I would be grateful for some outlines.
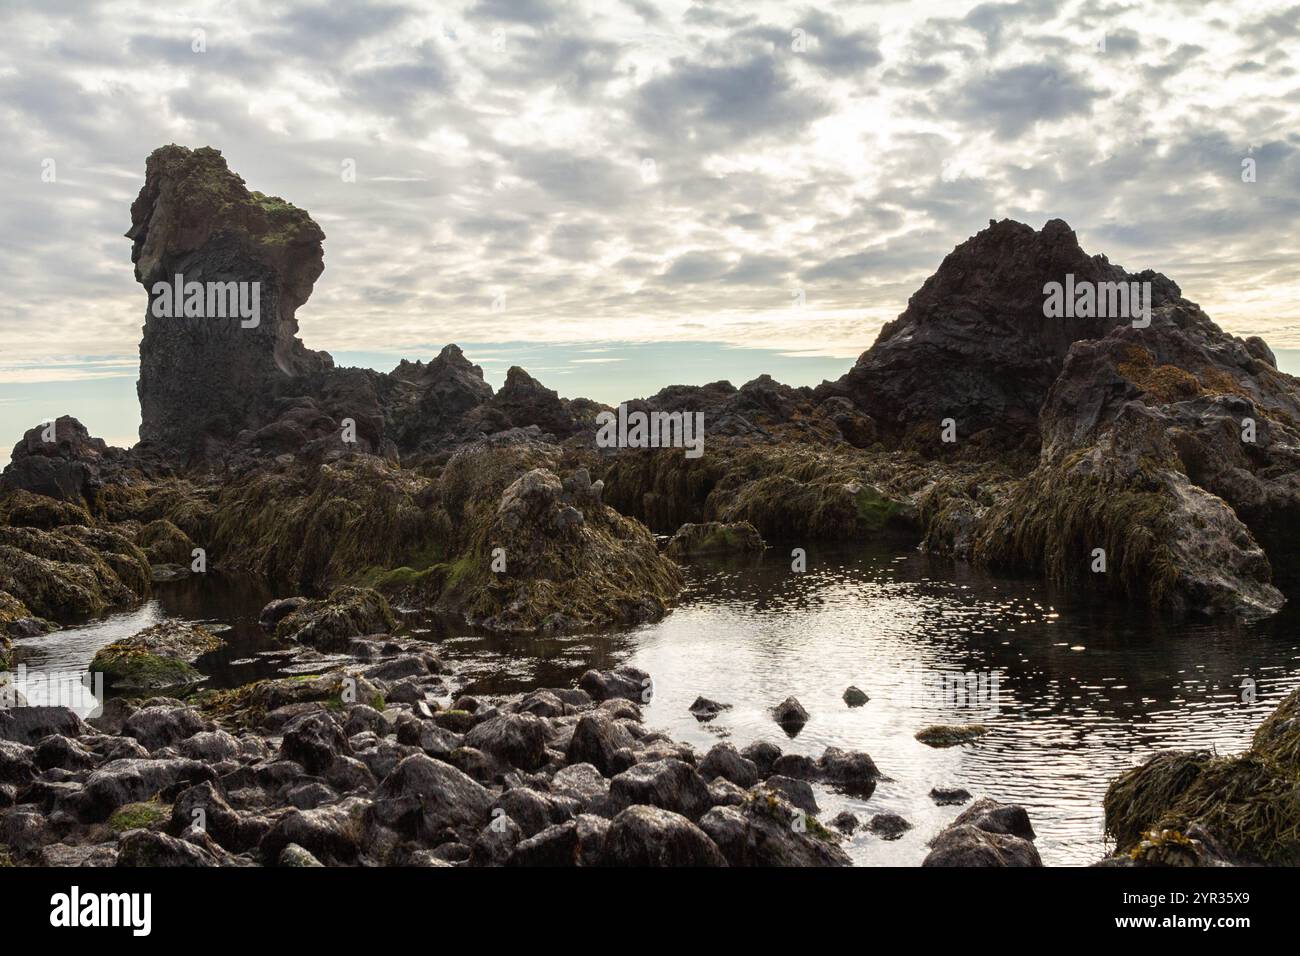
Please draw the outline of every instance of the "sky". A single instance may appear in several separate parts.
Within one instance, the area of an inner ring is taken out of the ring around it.
[[[496,0],[373,3],[0,1],[0,215],[0,445],[45,415],[71,411],[117,445],[134,440],[134,385],[146,293],[134,280],[125,232],[148,152],[165,143],[218,147],[249,186],[306,208],[325,231],[325,271],[298,317],[305,344],[381,370],[458,342],[496,384],[515,361],[561,392],[617,402],[675,382],[746,381],[758,367],[796,385],[842,373],[952,248],[996,218],[1069,221],[1087,249],[1132,269],[1154,268],[1171,276],[1228,331],[1262,335],[1276,348],[1300,348],[1300,4],[1050,0],[819,3]]]

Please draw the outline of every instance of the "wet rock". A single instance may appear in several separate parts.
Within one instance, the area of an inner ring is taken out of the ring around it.
[[[319,774],[329,767],[340,754],[347,754],[350,749],[346,738],[336,720],[329,713],[317,712],[305,715],[291,722],[285,729],[280,751],[281,758],[299,763],[310,773]]]
[[[241,748],[238,740],[223,730],[200,732],[182,741],[177,745],[177,749],[182,756],[211,763],[217,762],[235,757],[241,753]]]
[[[730,704],[721,703],[700,696],[690,706],[689,711],[697,720],[704,722],[713,719],[723,710],[732,708]]]
[[[755,527],[747,521],[728,523],[714,521],[701,524],[684,524],[674,534],[665,548],[665,553],[674,558],[681,559],[714,555],[761,553],[765,547],[761,536]]]
[[[304,848],[291,842],[282,849],[277,861],[278,865],[282,867],[322,867],[323,865],[317,858]]]
[[[278,799],[288,805],[304,811],[315,809],[335,801],[339,795],[333,788],[319,780],[307,779],[299,783],[291,784],[279,792]]]
[[[657,807],[637,805],[629,807],[618,814],[609,824],[600,863],[606,866],[726,866],[723,855],[710,837],[684,816]]]
[[[31,758],[35,765],[43,770],[55,768],[74,771],[91,769],[98,761],[95,755],[76,740],[56,734],[43,738],[32,753]]]
[[[0,783],[21,784],[28,782],[35,776],[36,768],[34,757],[34,749],[24,744],[6,740],[0,740]]]
[[[1038,852],[1031,842],[1012,836],[990,833],[972,825],[947,827],[932,843],[932,848],[921,865],[929,867],[1037,867],[1042,865]]]
[[[701,818],[700,825],[732,866],[848,866],[851,862],[833,834],[810,816],[789,803],[780,792],[759,787],[751,793],[750,799],[741,807],[726,806],[714,807]]]
[[[470,827],[477,829],[489,814],[493,800],[492,793],[451,765],[418,754],[405,759],[385,778],[376,792],[371,812],[372,819],[383,826],[406,833],[431,835],[446,827]]]
[[[347,755],[340,755],[335,758],[324,774],[328,784],[340,793],[363,792],[371,792],[377,785],[377,780],[366,764],[359,760]]]
[[[722,742],[711,748],[699,765],[699,773],[706,780],[712,781],[716,776],[724,778],[743,788],[748,788],[759,781],[759,772],[754,762],[740,755],[733,744]]]
[[[964,725],[935,725],[924,728],[915,734],[915,739],[922,743],[935,748],[945,748],[969,743],[988,733],[988,728],[980,724],[968,724]]]
[[[259,842],[259,853],[265,862],[276,861],[288,845],[296,843],[323,862],[351,863],[355,861],[359,852],[364,818],[370,803],[366,799],[352,797],[334,804],[306,810],[293,809],[281,817]]]
[[[649,673],[634,667],[628,666],[621,666],[608,671],[588,670],[579,678],[578,687],[596,701],[603,701],[620,698],[639,703],[643,701],[645,692],[652,687]]]
[[[800,780],[814,781],[820,779],[821,771],[818,762],[812,758],[801,754],[783,754],[774,761],[771,768],[771,773]]]
[[[591,866],[601,865],[604,859],[604,851],[611,821],[593,815],[582,814],[567,822],[550,827],[516,845],[508,858],[507,865],[514,867]]]
[[[38,857],[38,865],[46,867],[110,867],[116,865],[118,854],[117,847],[108,845],[78,845],[54,844],[40,849]]]
[[[9,741],[32,746],[51,734],[74,738],[92,731],[72,710],[64,707],[30,706],[0,709],[0,740]]]
[[[783,755],[778,746],[768,741],[757,741],[740,750],[741,756],[753,762],[758,770],[760,776],[767,777],[772,773],[775,762]]]
[[[744,803],[747,797],[747,791],[743,788],[722,777],[717,777],[708,783],[708,790],[711,804],[715,806],[740,805]]]
[[[464,745],[464,736],[440,727],[431,720],[408,719],[399,723],[396,736],[399,743],[418,747],[431,757],[447,760],[451,753]]]
[[[119,842],[116,867],[205,867],[218,865],[218,861],[209,853],[194,844],[152,830],[136,829],[124,833]]]
[[[789,697],[772,709],[772,713],[775,720],[789,736],[795,737],[809,719],[809,714],[795,697]]]
[[[471,845],[470,864],[474,866],[505,866],[516,846],[525,838],[525,834],[518,824],[502,810],[494,810],[491,822],[480,830],[477,838]]]
[[[214,729],[214,724],[203,719],[194,709],[183,706],[158,705],[144,707],[131,714],[123,724],[122,734],[133,738],[151,752],[166,746],[174,745],[198,733]]]
[[[590,812],[592,807],[602,803],[608,796],[610,783],[595,766],[589,763],[575,763],[558,770],[551,781],[551,791],[556,794],[569,797],[577,801],[585,812]]]
[[[865,798],[871,795],[881,774],[871,757],[865,753],[853,751],[847,751],[834,747],[827,747],[817,765],[823,780],[839,789]]]
[[[818,814],[820,810],[811,786],[807,781],[777,774],[768,777],[754,792],[773,791],[795,807],[809,814]]]
[[[849,707],[858,707],[867,703],[870,699],[867,694],[855,686],[850,685],[844,692],[843,699]]]
[[[517,768],[530,771],[537,770],[548,761],[546,747],[549,736],[547,724],[541,718],[526,714],[504,714],[477,724],[465,736],[463,745],[479,749]]]
[[[851,812],[846,810],[839,813],[830,821],[830,825],[845,835],[850,835],[860,826],[860,821],[858,817]]]
[[[1027,812],[1022,806],[1011,804],[1004,804],[986,797],[977,801],[959,815],[953,825],[963,825],[968,824],[990,833],[1011,835],[1032,841],[1037,838]]]
[[[604,713],[597,711],[583,715],[577,723],[566,753],[566,763],[589,763],[607,776],[613,776],[631,765],[618,755],[623,751],[631,751],[635,744],[635,740],[622,725]]]
[[[281,620],[309,603],[309,599],[301,596],[272,600],[260,611],[259,622],[262,626],[269,628],[275,628]]]
[[[194,684],[204,679],[191,664],[203,654],[224,646],[225,642],[201,625],[175,621],[166,621],[143,630],[125,639],[111,643],[97,652],[90,665],[90,671],[103,672],[106,685],[118,689],[158,689]]]
[[[308,602],[282,618],[276,626],[276,636],[283,640],[293,640],[323,651],[345,650],[351,638],[378,633],[390,633],[396,629],[396,622],[386,600],[379,592],[369,588],[341,587],[331,592],[327,599]]]
[[[571,797],[541,793],[527,787],[516,787],[504,791],[493,806],[493,815],[499,809],[517,824],[525,838],[533,836],[547,828],[573,818],[580,808],[579,802]]]
[[[272,825],[270,821],[260,815],[240,813],[230,806],[217,784],[212,781],[206,781],[179,792],[172,806],[169,830],[174,834],[181,834],[194,825],[205,831],[221,846],[232,853],[240,853],[256,847]]]
[[[1014,805],[1004,805],[985,797],[969,808],[930,842],[931,850],[923,862],[922,866],[974,866],[1003,867],[1042,866],[1041,859],[1033,843],[1034,833],[1024,808]]]
[[[638,805],[657,807],[677,813],[690,819],[696,819],[712,806],[709,790],[700,775],[687,763],[672,758],[637,764],[611,778],[609,798],[611,807],[617,810]]]
[[[904,833],[913,828],[911,823],[898,814],[887,813],[873,815],[866,826],[868,830],[885,840],[896,840],[902,837]]]
[[[79,814],[83,819],[93,822],[107,820],[113,811],[128,804],[146,801],[158,794],[165,794],[183,784],[189,785],[216,778],[215,772],[206,764],[183,758],[161,759],[123,759],[111,761],[92,772],[87,779],[79,797]]]
[[[38,808],[31,806],[19,806],[0,816],[0,845],[6,845],[14,855],[20,858],[28,856],[43,846],[57,841],[45,813]]]
[[[962,805],[971,799],[971,794],[963,788],[945,788],[935,787],[928,793],[937,806]]]
[[[543,689],[528,694],[518,703],[518,712],[542,718],[552,718],[562,716],[568,712],[568,708],[556,694],[548,690]]]

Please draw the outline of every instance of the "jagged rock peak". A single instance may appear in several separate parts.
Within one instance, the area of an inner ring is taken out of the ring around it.
[[[1122,317],[1046,317],[1044,288],[1050,282],[1100,283],[1150,281],[1154,308],[1181,296],[1177,285],[1154,272],[1131,275],[1102,255],[1087,255],[1067,222],[1052,218],[1039,231],[1024,223],[1003,218],[958,245],[910,299],[904,313],[883,327],[878,338],[846,376],[817,390],[818,400],[837,395],[847,397],[890,432],[903,435],[919,427],[936,433],[939,421],[952,417],[966,437],[985,430],[1035,444],[1037,413],[1073,342],[1101,338],[1130,319]]]
[[[454,344],[447,344],[435,358],[426,363],[419,360],[413,361],[402,359],[389,375],[395,379],[416,384],[424,384],[430,381],[444,378],[451,374],[465,374],[483,381],[483,370],[480,366],[469,361],[459,347]],[[487,394],[491,396],[491,388],[487,385]]]

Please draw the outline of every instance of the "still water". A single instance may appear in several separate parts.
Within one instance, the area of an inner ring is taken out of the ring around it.
[[[775,547],[752,561],[697,564],[688,570],[688,589],[676,610],[661,622],[624,631],[553,638],[499,637],[408,614],[408,631],[439,646],[468,692],[489,695],[572,683],[584,669],[630,663],[652,674],[654,698],[643,710],[648,724],[703,749],[724,738],[741,747],[757,739],[770,739],[787,751],[817,755],[828,745],[869,752],[887,778],[865,802],[817,788],[823,819],[848,808],[865,821],[872,813],[898,812],[914,825],[900,840],[890,842],[860,831],[846,847],[859,865],[917,865],[926,854],[925,842],[960,812],[961,806],[936,806],[929,790],[955,787],[1028,807],[1046,864],[1089,864],[1104,855],[1101,804],[1108,781],[1162,747],[1213,748],[1224,754],[1245,749],[1256,725],[1300,680],[1300,654],[1294,610],[1255,624],[1164,620],[1124,604],[1059,594],[1035,582],[994,576],[910,551],[809,549],[806,573],[791,573],[788,548]],[[197,662],[213,686],[231,686],[277,673],[282,648],[258,629],[255,616],[270,595],[240,583],[213,581],[158,585],[156,597],[141,608],[18,644],[20,660],[33,669],[83,670],[98,647],[168,616],[226,625],[227,647]],[[991,731],[973,744],[942,750],[921,745],[912,735],[929,724],[981,722]],[[770,719],[769,708],[794,694],[812,717],[792,740]],[[733,705],[709,723],[698,723],[687,709],[698,695]],[[872,699],[852,709],[840,697],[853,684]]]

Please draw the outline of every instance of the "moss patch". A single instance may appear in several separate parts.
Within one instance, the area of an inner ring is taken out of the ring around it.
[[[128,804],[115,811],[109,818],[106,825],[112,832],[119,833],[134,829],[151,829],[164,823],[170,818],[170,807],[163,804],[156,798],[150,801]]]
[[[118,689],[159,689],[192,685],[204,680],[199,671],[185,661],[115,644],[99,650],[90,664],[90,671],[103,673],[106,685]]]

